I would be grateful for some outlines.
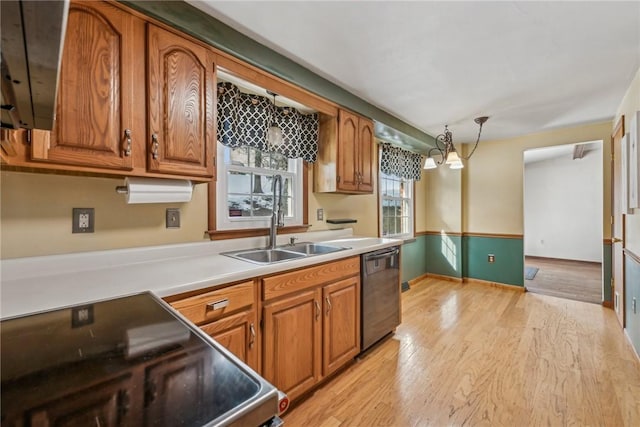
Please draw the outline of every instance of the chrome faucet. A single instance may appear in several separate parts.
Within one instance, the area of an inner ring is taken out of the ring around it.
[[[272,183],[273,197],[273,204],[271,222],[270,226],[269,245],[269,249],[276,249],[276,244],[277,228],[284,226],[284,213],[282,210],[282,176],[278,174],[279,175],[274,175]]]

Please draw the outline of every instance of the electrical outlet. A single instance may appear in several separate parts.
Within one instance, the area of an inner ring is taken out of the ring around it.
[[[495,255],[493,254],[488,254],[488,263],[494,263],[495,261]]]
[[[318,208],[317,211],[317,220],[319,221],[323,221],[323,219],[324,213],[322,208]]]
[[[94,208],[72,208],[72,233],[93,233],[94,229],[95,215]]]
[[[180,209],[178,208],[168,208],[166,211],[166,228],[180,228]]]

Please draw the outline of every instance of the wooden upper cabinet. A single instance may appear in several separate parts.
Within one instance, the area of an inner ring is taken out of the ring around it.
[[[373,193],[373,185],[374,149],[374,139],[373,124],[371,120],[360,118],[358,125],[358,143],[359,145],[357,151],[359,157],[357,163],[357,168],[359,172],[358,190],[364,192]]]
[[[357,150],[358,146],[357,142],[358,132],[358,116],[343,110],[342,109],[339,113],[338,142],[338,165],[337,186],[338,190],[351,191],[358,191],[358,173]]]
[[[147,53],[148,85],[148,121],[149,125],[148,146],[148,167],[150,171],[173,174],[212,177],[214,173],[214,113],[216,92],[214,87],[215,77],[213,54],[210,50],[151,24],[148,24],[148,49]]]
[[[99,2],[74,2],[70,6],[61,66],[55,123],[52,132],[34,132],[31,148],[31,160],[54,163],[111,169],[130,170],[133,166],[133,139],[144,137],[144,120],[136,120],[135,111],[144,108],[144,104],[135,104],[134,88],[144,84],[144,74],[135,69],[135,56],[137,47],[134,43],[136,33],[143,35],[144,25],[141,20],[107,3]]]
[[[371,120],[341,109],[337,117],[322,116],[320,124],[320,135],[318,160],[314,165],[314,192],[333,192],[357,194],[358,193],[373,193],[374,143],[373,124]]]

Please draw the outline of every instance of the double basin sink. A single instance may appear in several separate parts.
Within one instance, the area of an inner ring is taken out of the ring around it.
[[[273,249],[255,249],[227,252],[221,254],[238,259],[258,264],[269,264],[286,261],[304,258],[311,256],[320,255],[350,249],[349,247],[344,247],[327,244],[315,243],[301,243],[297,244],[284,246]]]

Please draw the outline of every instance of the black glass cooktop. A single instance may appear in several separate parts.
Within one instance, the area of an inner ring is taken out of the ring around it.
[[[263,380],[237,362],[179,318],[163,303],[149,293],[67,308],[3,321],[0,325],[1,347],[1,425],[63,425],[67,426],[106,425],[193,426],[217,425],[219,421],[232,419],[234,412],[267,391]]]

